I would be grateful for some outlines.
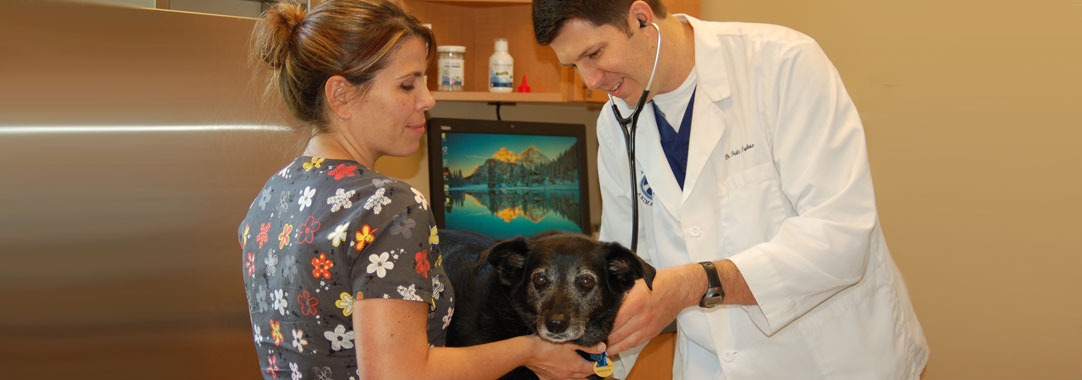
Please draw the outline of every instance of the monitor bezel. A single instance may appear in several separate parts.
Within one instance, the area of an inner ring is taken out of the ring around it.
[[[592,231],[590,205],[589,164],[587,156],[586,128],[584,124],[559,123],[555,122],[536,122],[449,118],[432,118],[427,121],[427,138],[429,173],[429,203],[438,228],[442,229],[446,228],[444,206],[445,200],[443,174],[442,132],[491,134],[557,136],[576,137],[581,144],[578,154],[578,160],[581,164],[579,172],[580,208],[581,220],[577,221],[582,233],[589,235]]]

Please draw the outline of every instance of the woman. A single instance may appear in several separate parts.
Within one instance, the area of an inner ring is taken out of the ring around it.
[[[391,2],[372,0],[328,0],[308,13],[298,5],[280,4],[263,14],[253,33],[258,57],[271,68],[271,82],[296,118],[313,130],[303,155],[271,177],[253,203],[240,228],[245,282],[260,365],[266,379],[493,379],[519,366],[527,366],[544,378],[583,378],[592,373],[592,366],[573,351],[602,352],[603,346],[588,348],[547,342],[530,335],[484,345],[460,348],[442,348],[454,306],[454,294],[443,269],[434,222],[424,198],[414,187],[371,171],[376,160],[383,155],[406,156],[415,153],[425,128],[424,112],[435,106],[422,75],[435,50],[432,32]]]

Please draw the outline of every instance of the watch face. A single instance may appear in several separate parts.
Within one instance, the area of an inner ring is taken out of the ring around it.
[[[719,288],[710,288],[704,296],[700,304],[702,307],[709,308],[717,306],[721,304],[723,300],[723,294]]]

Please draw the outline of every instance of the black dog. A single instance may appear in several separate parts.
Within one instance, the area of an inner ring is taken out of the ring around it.
[[[468,232],[441,230],[439,236],[444,265],[455,290],[456,306],[447,337],[447,346],[469,346],[537,333],[541,338],[554,342],[568,342],[587,347],[606,341],[626,292],[632,288],[637,279],[644,278],[651,290],[655,270],[628,249],[616,243],[600,243],[582,234],[559,232],[546,232],[528,238],[519,237],[499,242]],[[501,379],[537,379],[536,375],[524,367],[519,367]]]

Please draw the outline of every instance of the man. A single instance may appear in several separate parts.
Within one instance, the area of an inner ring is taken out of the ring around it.
[[[812,38],[783,27],[758,24],[705,22],[686,15],[668,15],[660,0],[533,0],[533,21],[538,44],[551,46],[562,64],[575,67],[588,87],[609,92],[622,118],[631,116],[650,79],[657,56],[656,75],[638,121],[634,171],[629,165],[624,133],[611,106],[606,105],[598,118],[598,164],[603,204],[601,240],[632,244],[633,201],[638,204],[638,254],[659,269],[652,293],[640,283],[627,295],[609,339],[609,353],[619,355],[617,377],[625,376],[642,345],[675,319],[678,323],[673,371],[675,379],[918,379],[927,360],[928,348],[902,279],[885,244],[878,220],[861,120],[833,65]],[[630,189],[633,172],[636,194]]]

